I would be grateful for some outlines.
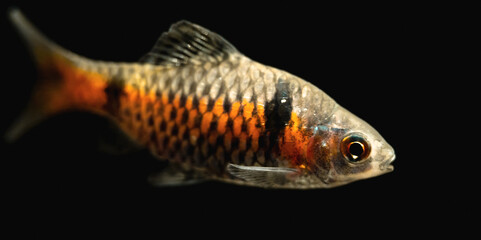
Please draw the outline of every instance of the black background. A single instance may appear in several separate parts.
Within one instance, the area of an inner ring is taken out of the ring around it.
[[[8,222],[20,227],[17,233],[50,234],[64,230],[73,236],[91,230],[112,229],[111,233],[132,230],[134,226],[158,232],[159,238],[171,232],[180,236],[220,236],[223,229],[229,231],[227,237],[242,235],[256,237],[259,230],[269,236],[289,234],[300,237],[309,232],[320,238],[328,234],[340,236],[363,236],[410,235],[419,230],[423,233],[432,234],[451,230],[438,227],[456,219],[448,215],[467,216],[474,210],[461,203],[448,201],[463,198],[450,182],[450,177],[433,169],[433,156],[429,148],[430,138],[424,130],[428,129],[434,100],[425,92],[431,92],[437,81],[428,72],[433,45],[430,35],[440,24],[441,19],[424,17],[426,10],[416,11],[414,7],[392,5],[388,6],[348,5],[332,6],[277,3],[263,7],[255,3],[237,2],[220,4],[161,3],[151,4],[133,2],[110,4],[76,2],[59,4],[22,4],[12,1],[1,8],[2,74],[5,78],[1,87],[2,121],[0,126],[3,134],[25,106],[36,78],[35,67],[25,46],[6,17],[7,7],[15,4],[47,36],[65,48],[92,59],[129,62],[135,62],[152,47],[158,36],[176,21],[184,19],[197,23],[220,34],[251,59],[285,70],[315,84],[343,106],[375,127],[394,148],[397,155],[394,172],[334,189],[301,191],[257,189],[214,182],[178,188],[155,188],[146,183],[147,176],[163,166],[144,150],[118,155],[98,151],[97,140],[109,124],[102,118],[84,113],[65,113],[50,119],[36,127],[14,144],[1,143],[5,209]],[[180,232],[172,227],[182,227]]]

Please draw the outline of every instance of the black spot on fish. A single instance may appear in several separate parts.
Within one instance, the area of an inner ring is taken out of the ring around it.
[[[231,105],[227,99],[226,99],[223,104],[224,113],[229,113],[230,109],[231,109]]]
[[[177,135],[179,130],[177,126],[178,125],[174,125],[172,129],[172,133],[171,134],[172,136],[176,136]]]
[[[121,81],[117,81],[113,80],[104,90],[105,93],[107,98],[107,101],[103,108],[104,110],[118,118],[119,114],[120,116],[120,98],[125,95],[125,93],[123,89],[123,86],[119,83],[117,83]]]
[[[246,141],[246,148],[247,150],[250,149],[252,144],[251,145],[252,139],[251,138],[247,138]]]
[[[182,139],[184,139],[188,140],[189,138],[189,131],[187,130],[183,132],[185,133],[181,134],[183,135],[179,137]]]
[[[177,114],[177,112],[176,108],[172,108],[171,112],[170,113],[170,119],[175,119]]]
[[[208,102],[207,109],[208,112],[212,111],[213,107],[215,103],[215,102],[216,101],[212,100]]]
[[[187,147],[187,153],[185,153],[189,156],[192,156],[194,153],[195,147],[190,144],[188,144]]]
[[[175,96],[175,93],[171,90],[169,91],[168,92],[168,102],[171,103],[172,103]]]
[[[161,132],[165,132],[167,123],[165,122],[167,121],[162,120],[159,127]]]
[[[155,144],[156,142],[157,144],[157,138],[155,132],[156,131],[151,131],[150,136],[150,142]]]
[[[277,143],[279,135],[283,133],[286,126],[289,124],[292,110],[292,95],[289,89],[289,82],[283,79],[279,79],[278,83],[276,85],[276,91],[273,99],[266,103],[265,113],[266,117],[266,136],[263,140],[259,140],[259,145],[264,147],[266,152],[274,153],[279,152],[279,147]],[[276,159],[270,154],[266,154],[266,163],[274,161]]]
[[[215,131],[217,128],[217,121],[211,121],[210,128],[209,126],[209,131]]]
[[[215,154],[216,148],[217,148],[215,144],[213,145],[209,144],[208,151],[208,152],[207,156],[211,156]],[[216,136],[216,142],[217,140],[218,136],[217,138]]]
[[[259,135],[258,141],[258,145],[259,149],[262,149],[266,147],[266,139],[267,137],[263,135],[261,135],[260,137]]]
[[[239,163],[244,163],[245,161],[245,152],[239,152]]]
[[[148,118],[148,126],[153,126],[154,124],[154,120],[153,115],[150,115]]]
[[[228,119],[226,124],[226,128],[234,129],[233,128],[233,119],[229,118]]]
[[[285,126],[290,120],[292,109],[292,97],[289,88],[289,83],[283,79],[279,79],[279,81],[276,86],[277,91],[275,95],[277,110],[280,121],[281,124]]]
[[[233,137],[231,141],[231,149],[237,149],[239,146],[239,139],[237,137]]]
[[[243,132],[247,132],[247,121],[243,121],[241,127],[241,131]]]
[[[291,115],[292,109],[292,97],[290,93],[289,87],[289,83],[283,79],[279,79],[279,81],[276,86],[276,92],[274,96],[274,99],[267,103],[266,112],[266,129],[272,132],[278,131],[282,129],[289,123]]]
[[[183,111],[182,115],[181,124],[185,124],[187,122],[188,118],[189,111],[188,110],[184,110],[186,111]]]
[[[198,107],[199,103],[199,101],[197,97],[195,95],[193,98],[192,105],[192,109],[196,109]]]
[[[223,146],[224,142],[224,138],[221,136],[219,136],[216,141],[216,146]]]
[[[185,95],[181,95],[179,99],[180,101],[179,100],[179,105],[180,107],[185,106],[186,100],[186,99]]]

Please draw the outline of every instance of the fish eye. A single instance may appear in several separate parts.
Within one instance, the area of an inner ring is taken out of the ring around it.
[[[349,162],[354,163],[358,163],[368,158],[371,150],[369,143],[363,137],[356,135],[351,135],[344,137],[344,138],[341,142],[341,151],[343,155]]]

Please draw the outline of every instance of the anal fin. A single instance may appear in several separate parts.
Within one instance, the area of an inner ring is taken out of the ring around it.
[[[201,183],[207,180],[200,174],[196,173],[192,171],[187,172],[180,170],[180,168],[172,164],[170,164],[164,169],[160,172],[153,175],[149,177],[149,182],[153,185],[159,187],[168,187],[183,186]]]

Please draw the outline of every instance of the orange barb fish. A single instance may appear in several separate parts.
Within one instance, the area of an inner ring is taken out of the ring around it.
[[[162,34],[151,50],[136,63],[119,63],[91,60],[66,50],[50,41],[31,25],[18,9],[10,12],[11,19],[30,47],[38,64],[40,78],[31,106],[24,116],[10,132],[9,137],[14,139],[35,123],[48,116],[66,110],[77,109],[91,111],[112,119],[132,140],[150,149],[155,157],[169,162],[169,167],[150,179],[155,184],[161,186],[194,183],[204,180],[216,180],[239,184],[269,188],[291,188],[295,189],[328,188],[383,174],[393,170],[394,151],[375,129],[342,107],[317,87],[287,72],[255,62],[242,54],[232,45],[220,36],[198,25],[185,21],[173,24],[168,32]]]

